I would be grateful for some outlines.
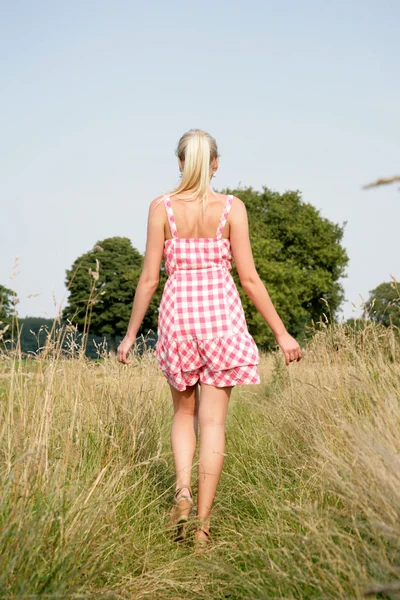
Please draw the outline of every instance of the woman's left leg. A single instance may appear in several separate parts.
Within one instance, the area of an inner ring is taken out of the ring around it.
[[[170,386],[174,408],[174,415],[171,428],[171,443],[174,460],[176,476],[176,489],[185,488],[190,488],[193,461],[196,449],[198,430],[198,414],[199,392],[199,385],[188,387],[185,391],[179,391],[171,385]]]

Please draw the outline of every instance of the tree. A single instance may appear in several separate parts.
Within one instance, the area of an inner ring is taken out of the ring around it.
[[[98,242],[93,249],[76,259],[70,270],[66,270],[66,284],[70,292],[68,303],[63,312],[63,318],[70,320],[78,326],[82,332],[98,335],[105,334],[110,334],[110,350],[115,353],[116,336],[125,334],[129,322],[134,294],[141,272],[143,264],[143,255],[132,246],[129,238],[113,237]],[[150,329],[155,330],[157,326],[158,308],[160,297],[160,287],[153,297],[139,333],[146,334]]]
[[[373,290],[370,291],[370,296],[365,307],[366,312],[372,320],[386,326],[394,325],[400,328],[400,290],[395,280],[391,282],[385,282],[379,285]]]
[[[256,268],[289,332],[300,339],[304,338],[306,325],[319,321],[322,313],[330,312],[330,319],[335,319],[337,311],[344,297],[343,289],[339,281],[344,274],[348,259],[347,254],[341,243],[344,227],[333,223],[322,217],[317,209],[308,203],[304,203],[299,191],[288,191],[282,194],[272,191],[264,186],[261,193],[250,187],[224,190],[243,200],[247,209],[251,244]],[[249,299],[238,285],[241,296],[250,333],[261,347],[267,348],[274,344],[274,339],[271,333]],[[237,284],[239,280],[235,267],[232,272]]]
[[[1,332],[4,339],[9,339],[9,332],[12,319],[12,316],[14,312],[14,292],[0,284],[0,334]]]
[[[40,317],[33,317],[27,316],[27,317],[19,319],[20,337],[20,341],[21,351],[26,354],[31,353],[36,353],[39,349],[45,345],[48,334],[48,332],[52,330],[53,320],[51,319]]]

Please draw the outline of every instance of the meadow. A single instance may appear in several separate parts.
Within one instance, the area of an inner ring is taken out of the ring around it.
[[[395,598],[400,598],[400,342],[396,330],[369,324],[362,331],[348,326],[321,326],[306,349],[304,360],[287,368],[280,353],[263,354],[260,367],[261,385],[233,389],[226,430],[227,454],[213,513],[213,546],[199,555],[195,553],[190,529],[184,543],[173,542],[166,533],[166,523],[174,489],[173,465],[169,439],[172,410],[170,392],[151,351],[134,355],[132,364],[127,367],[108,357],[94,362],[75,350],[73,357],[61,353],[55,341],[39,356],[23,361],[18,352],[0,355],[0,475],[0,598],[204,600]],[[196,476],[193,472],[193,488],[196,497]]]

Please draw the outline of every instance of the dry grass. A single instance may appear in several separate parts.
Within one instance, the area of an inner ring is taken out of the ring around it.
[[[1,453],[0,538],[0,598],[237,599],[297,598],[301,599],[360,598],[370,591],[372,597],[396,598],[400,572],[400,411],[399,407],[400,345],[396,332],[370,325],[362,332],[332,326],[316,334],[302,362],[286,369],[279,355],[263,356],[261,367],[262,385],[234,389],[227,424],[227,456],[214,511],[214,547],[199,558],[194,554],[191,540],[177,546],[165,536],[165,520],[174,486],[169,431],[172,409],[168,388],[151,353],[136,357],[128,368],[111,359],[90,362],[78,354],[74,359],[63,358],[55,346],[42,356],[23,362],[18,355],[4,355],[0,363],[0,449]]]

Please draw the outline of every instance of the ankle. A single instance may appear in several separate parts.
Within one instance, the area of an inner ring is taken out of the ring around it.
[[[184,486],[182,487],[177,487],[175,491],[175,497],[178,498],[182,496],[192,496],[192,492],[190,486]]]
[[[202,531],[208,534],[210,530],[210,520],[209,518],[205,519],[198,518],[198,522],[197,526],[199,531]]]

